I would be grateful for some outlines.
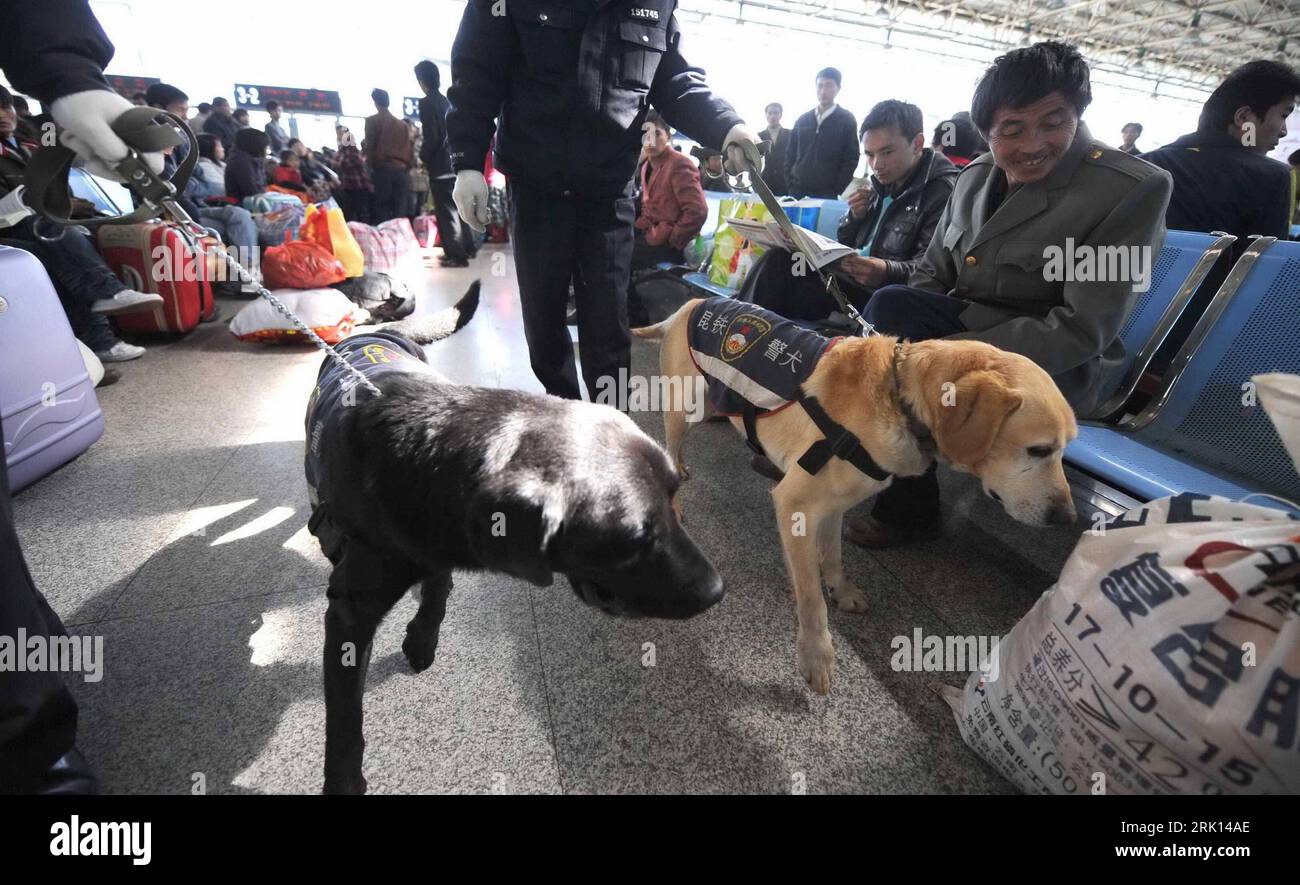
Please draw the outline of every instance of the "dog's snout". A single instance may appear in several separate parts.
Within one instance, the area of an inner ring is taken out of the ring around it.
[[[725,588],[723,580],[717,572],[711,569],[709,573],[691,589],[690,594],[698,603],[697,611],[701,612],[719,603],[725,594]]]
[[[1052,525],[1069,525],[1074,523],[1078,517],[1074,508],[1070,503],[1053,506],[1048,515],[1048,523]]]

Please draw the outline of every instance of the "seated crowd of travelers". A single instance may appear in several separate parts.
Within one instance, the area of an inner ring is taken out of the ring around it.
[[[304,203],[334,199],[348,220],[372,224],[436,211],[440,229],[449,232],[441,261],[444,266],[465,266],[478,248],[471,230],[454,217],[445,135],[446,100],[439,91],[439,73],[436,64],[426,61],[416,66],[416,76],[427,97],[421,103],[421,119],[431,126],[431,138],[425,139],[419,125],[393,116],[387,92],[377,89],[371,94],[376,112],[365,120],[365,136],[359,145],[346,125],[336,126],[336,147],[315,151],[288,132],[280,103],[270,100],[263,106],[270,120],[262,130],[250,126],[246,109],[234,110],[223,96],[201,104],[192,116],[188,94],[170,83],[156,83],[131,98],[134,104],[164,110],[187,122],[195,137],[198,155],[177,203],[200,225],[240,257],[256,279],[260,250],[266,247],[255,220],[256,198],[272,190],[298,195]],[[34,253],[50,275],[75,335],[105,363],[140,358],[146,348],[119,339],[108,319],[111,315],[150,308],[162,302],[160,294],[132,290],[109,269],[87,228],[70,227],[57,240],[37,235],[38,220],[23,199],[22,188],[32,154],[41,149],[41,118],[33,115],[27,100],[0,86],[0,243]],[[164,151],[163,176],[171,179],[188,159],[189,143]],[[73,219],[96,216],[95,205],[73,198]]]

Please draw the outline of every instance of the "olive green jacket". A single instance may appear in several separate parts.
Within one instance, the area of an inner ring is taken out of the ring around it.
[[[1126,351],[1117,334],[1150,279],[1165,236],[1164,214],[1172,191],[1172,177],[1158,167],[1094,140],[1081,121],[1075,139],[1046,178],[1020,187],[1006,196],[991,216],[986,211],[990,190],[1006,180],[988,152],[964,167],[926,253],[909,282],[912,286],[969,301],[959,318],[969,331],[948,338],[979,340],[1031,358],[1051,375],[1079,415],[1086,415],[1117,382]]]

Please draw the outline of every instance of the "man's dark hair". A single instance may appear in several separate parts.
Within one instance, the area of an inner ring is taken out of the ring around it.
[[[270,144],[270,139],[263,130],[252,128],[245,128],[237,131],[234,136],[233,143],[235,147],[258,158],[265,156]]]
[[[0,108],[11,108],[15,106],[13,94],[2,84],[0,84]]]
[[[145,93],[145,101],[150,107],[162,108],[179,101],[188,101],[188,95],[178,88],[167,83],[156,83],[149,86]]]
[[[778,102],[770,102],[765,106],[764,111],[765,114],[773,108],[776,108],[778,111],[783,112],[783,106]]]
[[[672,128],[660,114],[652,110],[647,114],[646,121],[652,124],[661,130],[665,132],[667,136],[671,139],[672,135]]]
[[[199,113],[207,113],[211,111],[212,105],[207,102],[200,102],[198,106]]]
[[[1295,166],[1300,164],[1300,150],[1296,150],[1289,155],[1287,161],[1289,164]]]
[[[816,74],[815,81],[823,78],[833,80],[837,86],[842,86],[842,77],[841,73],[837,68],[831,67],[825,67]]]
[[[24,116],[30,114],[30,107],[26,98],[21,95],[12,95],[12,101],[13,107],[19,116]]]
[[[275,100],[271,100],[266,102],[264,106],[265,110],[269,113],[270,112],[278,109],[281,107],[279,102]]]
[[[440,87],[440,71],[437,65],[433,61],[425,59],[419,62],[414,67],[414,71],[417,81],[428,86],[431,91],[437,91]]]
[[[282,164],[287,163],[290,158],[297,156],[293,150],[286,148],[279,152],[279,159]]]
[[[240,108],[234,111],[231,117],[238,119],[242,117],[245,121],[248,117],[248,110]]]
[[[1237,109],[1247,105],[1258,117],[1263,117],[1272,106],[1300,95],[1300,77],[1294,69],[1284,63],[1270,60],[1255,60],[1244,64],[1233,70],[1212,93],[1203,106],[1198,123],[1198,130],[1202,132],[1224,131],[1233,122]]]
[[[1132,123],[1127,123],[1122,127],[1121,132],[1130,129],[1135,129],[1138,136],[1142,134],[1144,128],[1141,123],[1131,122]]]
[[[999,56],[985,72],[976,87],[971,106],[971,117],[980,132],[987,135],[997,110],[1023,108],[1059,90],[1080,117],[1091,102],[1090,73],[1087,63],[1074,46],[1054,41],[1046,41]]]
[[[864,118],[859,131],[860,140],[868,130],[894,127],[909,142],[924,129],[923,116],[920,108],[912,104],[898,100],[885,100],[876,104]]]
[[[211,107],[222,106],[229,107],[229,102],[225,97],[217,96],[212,100]]]
[[[378,88],[372,90],[371,97],[374,104],[379,108],[387,109],[390,105],[390,100],[388,91]]]
[[[934,130],[931,147],[950,157],[958,157],[969,160],[987,151],[988,147],[973,123],[968,113],[960,112],[941,122]]]
[[[219,139],[216,136],[209,133],[200,133],[196,137],[200,157],[206,158],[215,162],[216,160],[216,145],[220,143]]]

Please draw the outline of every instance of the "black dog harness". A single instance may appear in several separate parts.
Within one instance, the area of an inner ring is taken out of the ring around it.
[[[797,461],[808,474],[817,474],[833,456],[840,458],[875,480],[882,481],[893,475],[880,466],[852,432],[831,418],[815,397],[804,394],[802,386],[821,359],[841,338],[828,338],[753,304],[719,296],[702,301],[692,312],[688,329],[688,349],[697,368],[707,379],[711,404],[719,415],[742,418],[748,447],[757,454],[765,455],[757,434],[757,420],[798,402],[823,435]]]
[[[306,416],[306,446],[305,470],[311,503],[315,506],[318,502],[317,491],[324,480],[320,451],[321,436],[325,428],[347,409],[373,397],[355,378],[348,366],[325,358],[319,372],[317,385],[309,400]],[[336,349],[344,360],[372,382],[384,375],[395,372],[432,372],[421,348],[402,336],[380,330],[369,334],[355,335],[344,340]]]

